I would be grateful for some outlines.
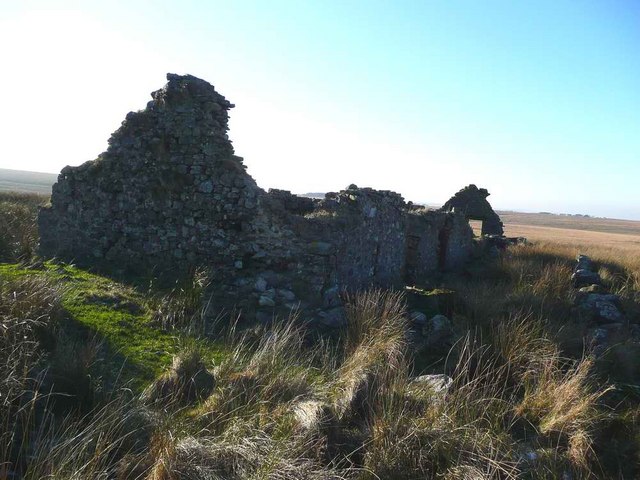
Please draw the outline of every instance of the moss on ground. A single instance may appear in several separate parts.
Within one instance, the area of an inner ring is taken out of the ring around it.
[[[37,267],[27,267],[17,264],[0,264],[0,277],[9,279],[33,275],[44,275],[62,285],[62,303],[69,321],[78,328],[77,335],[86,338],[86,333],[95,334],[104,344],[106,352],[105,365],[112,375],[136,390],[142,389],[162,372],[171,362],[173,355],[186,343],[196,343],[210,361],[218,363],[224,354],[224,346],[211,340],[189,338],[185,334],[164,331],[152,324],[150,311],[144,294],[136,289],[103,276],[91,273],[70,265],[47,262]]]

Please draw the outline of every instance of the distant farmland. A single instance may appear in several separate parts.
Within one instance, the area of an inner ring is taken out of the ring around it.
[[[572,215],[563,215],[540,213],[529,213],[498,211],[499,215],[505,225],[521,225],[543,227],[550,227],[560,229],[565,229],[580,230],[607,233],[613,233],[635,235],[640,235],[640,221],[624,220],[607,218]]]
[[[579,247],[588,247],[595,246],[616,249],[627,252],[640,252],[640,222],[636,221],[562,215],[526,213],[508,212],[499,212],[504,223],[506,236],[520,236],[525,237],[532,241],[557,243]]]
[[[57,178],[56,174],[23,171],[18,170],[4,169],[0,169],[0,191],[10,191],[34,193],[50,194],[52,185],[56,182]]]

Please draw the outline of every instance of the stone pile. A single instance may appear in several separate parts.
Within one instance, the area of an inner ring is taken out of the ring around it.
[[[579,255],[577,260],[578,262],[573,273],[572,278],[573,284],[577,291],[575,302],[575,311],[579,320],[585,324],[601,326],[611,324],[617,324],[625,321],[625,317],[622,311],[621,298],[617,295],[610,293],[603,283],[599,275],[595,270],[590,258],[584,255]]]
[[[601,287],[602,283],[599,273],[595,271],[591,259],[585,255],[579,255],[577,259],[577,263],[572,276],[572,283],[575,288],[587,287],[594,285]]]
[[[610,292],[604,284],[593,263],[587,255],[578,255],[577,262],[572,278],[573,285],[577,290],[573,309],[575,318],[584,325],[591,328],[591,336],[596,355],[601,353],[606,349],[611,333],[619,332],[627,326],[627,319],[625,315],[620,297]]]
[[[409,314],[410,326],[410,336],[409,341],[420,348],[437,346],[441,348],[449,348],[454,342],[454,333],[453,326],[448,317],[442,314],[437,314],[429,318],[427,315],[419,311],[414,311]]]

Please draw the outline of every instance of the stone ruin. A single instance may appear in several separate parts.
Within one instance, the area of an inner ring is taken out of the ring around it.
[[[296,308],[313,310],[321,323],[333,326],[341,321],[340,295],[343,290],[356,290],[373,286],[394,287],[419,281],[441,271],[460,268],[472,252],[473,234],[466,218],[483,218],[489,232],[501,231],[501,223],[486,201],[487,192],[472,186],[458,193],[440,212],[408,204],[398,193],[352,186],[319,199],[300,197],[283,190],[262,190],[247,172],[228,137],[228,112],[233,106],[208,83],[190,75],[167,74],[167,86],[155,92],[144,110],[130,113],[110,138],[108,149],[97,158],[78,167],[64,167],[52,190],[51,205],[39,213],[40,254],[102,269],[126,266],[129,272],[182,274],[196,267],[208,269],[212,280],[211,303],[216,309],[233,307],[264,320]]]
[[[629,341],[637,345],[640,341],[640,327],[636,324],[631,322],[625,311],[622,298],[618,295],[610,291],[598,272],[598,268],[588,256],[580,254],[577,258],[577,263],[572,274],[571,281],[575,291],[572,312],[575,321],[587,328],[587,337],[592,353],[599,357],[603,356],[616,343]]]
[[[490,194],[485,188],[479,188],[475,185],[471,184],[458,192],[450,199],[446,202],[442,208],[443,211],[458,211],[463,213],[468,220],[473,220],[482,221],[481,235],[489,235],[504,236],[503,224],[497,214],[493,209],[487,199]]]

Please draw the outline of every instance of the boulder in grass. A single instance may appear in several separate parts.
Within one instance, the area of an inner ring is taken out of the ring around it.
[[[318,400],[308,400],[297,403],[293,409],[296,426],[301,430],[307,432],[317,431],[320,432],[337,424],[337,418],[331,406]]]
[[[616,338],[620,339],[621,335],[628,336],[628,331],[623,323],[608,323],[592,329],[587,333],[587,339],[593,354],[597,357],[601,357],[606,352],[613,342],[616,342]]]
[[[319,323],[328,328],[337,329],[345,327],[347,325],[347,321],[344,308],[342,307],[337,307],[322,311],[318,315],[319,319]]]
[[[430,374],[428,375],[423,375],[413,378],[411,382],[412,384],[417,385],[426,386],[430,388],[436,393],[442,393],[447,392],[453,383],[453,379],[449,376],[445,374]]]
[[[579,269],[574,272],[571,278],[573,284],[575,288],[579,288],[588,286],[593,285],[601,285],[602,281],[599,274],[590,270],[583,269]]]
[[[593,284],[588,286],[582,287],[579,290],[579,294],[590,294],[588,293],[604,294],[608,293],[608,291],[604,286],[596,284]]]
[[[428,375],[421,375],[411,380],[410,384],[410,388],[428,391],[434,398],[442,400],[453,385],[453,379],[449,376],[445,374],[432,374]]]
[[[425,325],[427,322],[427,315],[422,312],[418,311],[414,311],[409,315],[410,320],[414,325],[421,326]]]
[[[593,271],[594,270],[593,265],[591,260],[588,256],[580,254],[577,258],[577,264],[574,270],[576,272],[579,270]]]
[[[620,298],[614,294],[592,293],[580,292],[576,298],[576,310],[579,319],[586,323],[594,323],[599,325],[617,323],[625,322],[625,316],[623,313]]]
[[[422,333],[425,338],[428,345],[435,345],[447,343],[453,335],[453,328],[450,320],[444,315],[435,315],[425,323],[422,329]]]

